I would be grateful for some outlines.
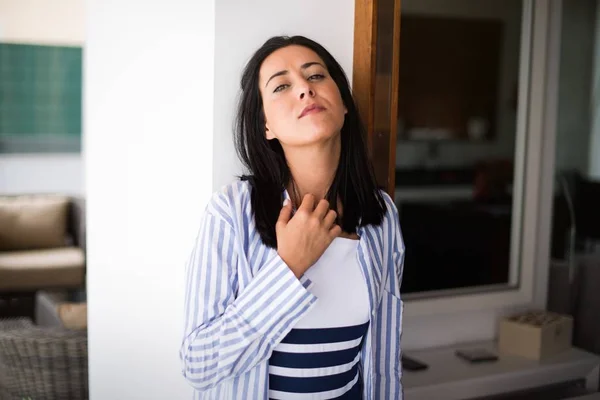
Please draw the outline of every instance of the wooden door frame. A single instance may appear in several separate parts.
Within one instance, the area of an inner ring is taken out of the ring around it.
[[[398,92],[400,49],[400,30],[401,0],[394,0],[394,11],[392,61],[391,90],[396,94],[391,96],[390,113],[390,136],[375,132],[375,115],[374,111],[375,103],[376,62],[377,50],[377,14],[378,0],[355,0],[354,47],[352,84],[354,97],[367,132],[366,142],[368,147],[370,160],[374,164],[386,158],[378,158],[372,155],[375,141],[382,140],[388,143],[379,143],[389,150],[389,162],[387,168],[380,168],[387,171],[386,176],[377,176],[378,184],[386,189],[389,195],[394,198],[395,185],[397,126]]]

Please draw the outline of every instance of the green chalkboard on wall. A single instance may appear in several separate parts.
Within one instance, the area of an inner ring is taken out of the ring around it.
[[[37,152],[80,152],[82,126],[82,49],[77,47],[31,45],[0,43],[0,153]]]

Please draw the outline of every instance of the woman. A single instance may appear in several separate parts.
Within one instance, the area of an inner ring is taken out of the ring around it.
[[[364,131],[343,69],[323,47],[305,37],[272,37],[255,53],[243,71],[236,137],[237,152],[251,174],[215,193],[207,208],[197,241],[188,266],[185,307],[186,319],[181,354],[184,376],[196,390],[196,399],[402,399],[400,345],[403,306],[400,296],[404,249],[396,208],[388,195],[377,189],[363,139]]]

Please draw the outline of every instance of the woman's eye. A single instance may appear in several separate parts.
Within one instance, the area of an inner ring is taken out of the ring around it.
[[[274,93],[280,92],[281,91],[285,89],[288,85],[287,84],[283,84],[278,86],[274,89]]]
[[[309,80],[320,80],[324,78],[324,75],[320,74],[314,74],[309,77]]]

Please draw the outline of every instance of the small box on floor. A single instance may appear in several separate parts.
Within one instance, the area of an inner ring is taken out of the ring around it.
[[[509,354],[536,360],[540,360],[569,349],[572,343],[573,320],[571,316],[542,311],[530,311],[502,318],[499,324],[498,349],[500,353]]]

